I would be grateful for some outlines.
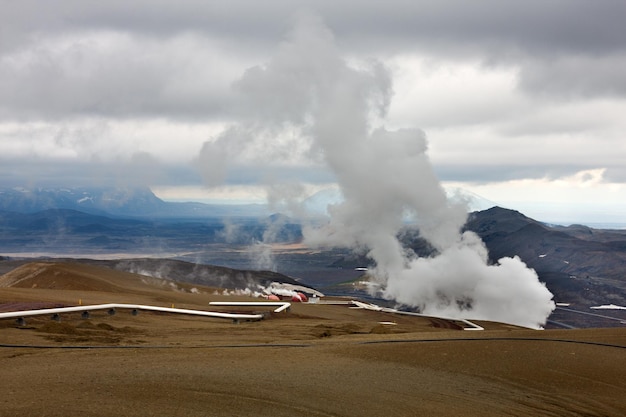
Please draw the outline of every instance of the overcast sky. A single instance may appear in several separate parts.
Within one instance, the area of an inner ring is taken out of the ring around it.
[[[606,223],[626,221],[626,2],[620,0],[438,1],[206,1],[27,1],[0,0],[0,186],[149,185],[161,198],[251,200],[265,197],[265,186],[289,179],[303,196],[332,185],[335,179],[306,137],[306,121],[295,116],[308,87],[288,77],[267,80],[254,75],[269,68],[293,40],[303,15],[314,16],[332,38],[335,49],[349,67],[369,70],[381,89],[379,110],[368,122],[371,128],[421,129],[427,137],[429,158],[438,177],[449,187],[461,187],[496,203],[545,221]],[[267,119],[280,120],[291,122],[263,126],[251,140],[252,130]],[[274,91],[281,96],[280,107],[269,98]],[[305,62],[310,51],[298,51]]]

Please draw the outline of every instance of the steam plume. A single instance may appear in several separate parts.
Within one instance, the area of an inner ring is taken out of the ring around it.
[[[343,246],[365,249],[376,266],[371,272],[381,294],[402,304],[418,307],[425,313],[467,318],[503,321],[530,327],[540,327],[554,308],[552,295],[538,279],[537,275],[518,258],[502,258],[497,265],[488,265],[486,247],[474,233],[460,231],[466,220],[467,210],[463,205],[449,201],[428,160],[426,135],[419,129],[388,130],[380,122],[385,116],[391,96],[391,78],[383,65],[375,61],[350,64],[341,57],[330,31],[315,17],[301,15],[289,41],[284,43],[269,64],[248,70],[238,85],[253,107],[259,109],[258,118],[230,130],[210,146],[217,146],[221,140],[237,138],[221,151],[220,160],[224,161],[224,152],[242,144],[241,138],[248,137],[248,147],[267,134],[285,128],[297,133],[308,149],[308,155],[323,161],[333,171],[344,198],[343,202],[329,207],[330,219],[325,227],[305,229],[306,242],[310,245]],[[437,256],[419,258],[396,238],[408,218],[412,219],[423,237],[437,250]]]

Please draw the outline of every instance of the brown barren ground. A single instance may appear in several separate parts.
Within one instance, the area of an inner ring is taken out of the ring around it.
[[[111,316],[105,311],[94,311],[84,320],[79,313],[63,314],[59,323],[46,316],[29,317],[21,327],[12,319],[0,319],[0,416],[285,416],[300,415],[323,416],[507,415],[516,416],[626,416],[626,328],[534,331],[496,323],[481,323],[487,331],[458,331],[458,323],[352,309],[346,305],[294,304],[289,312],[269,314],[264,321],[234,323],[228,320],[142,311],[135,316],[122,309]],[[212,307],[207,304],[212,301],[251,299],[213,295],[212,289],[198,287],[200,294],[190,294],[191,286],[179,284],[177,288],[158,280],[82,265],[34,263],[0,277],[0,309],[8,310],[108,303],[132,303],[216,311],[269,311],[258,307]]]

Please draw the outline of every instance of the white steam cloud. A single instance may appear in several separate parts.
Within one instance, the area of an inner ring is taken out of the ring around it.
[[[284,43],[268,64],[247,70],[237,87],[249,101],[246,109],[258,109],[255,116],[248,112],[246,122],[228,129],[224,134],[204,147],[199,160],[210,182],[223,177],[229,158],[260,148],[262,142],[267,149],[264,153],[273,162],[280,153],[273,150],[272,133],[288,131],[300,139],[300,145],[291,147],[296,157],[305,154],[324,162],[333,172],[345,201],[329,207],[330,221],[323,227],[305,229],[305,238],[308,245],[343,246],[365,249],[377,267],[370,271],[382,296],[410,306],[419,307],[423,313],[456,317],[501,321],[540,329],[554,308],[551,294],[538,278],[519,258],[503,258],[495,265],[488,265],[486,247],[474,233],[460,231],[466,220],[467,210],[462,204],[449,201],[433,170],[427,155],[427,141],[424,133],[417,129],[388,130],[382,124],[392,94],[390,76],[382,64],[376,61],[349,63],[338,51],[331,32],[315,17],[301,15],[289,41]],[[433,257],[419,258],[411,251],[403,247],[397,236],[406,223],[409,218],[438,253]],[[278,147],[286,145],[279,140]]]

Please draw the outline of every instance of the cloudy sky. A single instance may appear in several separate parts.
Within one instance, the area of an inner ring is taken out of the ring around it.
[[[343,63],[377,86],[367,98],[379,100],[366,124],[372,129],[421,129],[427,139],[429,157],[435,172],[446,187],[458,187],[546,222],[626,223],[626,25],[626,2],[616,0],[468,1],[304,1],[282,0],[213,2],[205,0],[108,2],[0,0],[0,186],[148,185],[163,199],[250,201],[266,198],[268,187],[303,196],[331,186],[337,180],[312,140],[303,97],[311,97],[302,68],[330,65],[339,55]],[[294,72],[271,77],[266,75],[280,63]],[[331,55],[316,47],[319,33],[334,50]]]

